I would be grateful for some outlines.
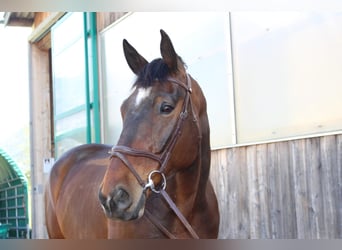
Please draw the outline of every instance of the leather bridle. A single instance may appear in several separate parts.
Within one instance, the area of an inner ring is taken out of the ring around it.
[[[193,120],[197,127],[199,139],[199,144],[198,148],[200,157],[201,143],[201,135],[197,117],[194,112],[191,97],[192,90],[191,85],[191,78],[187,73],[187,82],[186,84],[174,78],[169,77],[166,80],[175,84],[185,89],[186,93],[184,98],[183,105],[174,129],[167,142],[162,153],[158,155],[150,152],[120,145],[113,146],[109,153],[111,158],[115,157],[121,160],[128,169],[130,170],[144,190],[151,189],[153,192],[161,194],[166,201],[193,238],[200,239],[190,224],[177,207],[165,190],[167,182],[166,184],[165,170],[177,141],[181,134],[184,121],[189,117],[188,108],[192,112]],[[158,170],[154,170],[148,175],[147,182],[144,181],[137,172],[134,167],[127,158],[126,155],[137,157],[145,157],[157,161],[160,167]],[[149,220],[167,236],[170,238],[177,238],[165,228],[149,211],[145,210],[145,213]],[[161,183],[159,183],[157,187],[151,178],[155,175],[160,175],[161,179]]]

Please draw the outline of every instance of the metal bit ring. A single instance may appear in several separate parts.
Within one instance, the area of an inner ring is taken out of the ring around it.
[[[144,185],[144,190],[148,189],[149,188],[155,193],[159,193],[163,190],[165,190],[166,186],[166,178],[164,174],[158,170],[152,170],[148,176],[148,180],[145,186]],[[162,178],[162,184],[161,182],[160,188],[156,188],[156,187],[152,179],[152,176],[155,174],[159,174]]]

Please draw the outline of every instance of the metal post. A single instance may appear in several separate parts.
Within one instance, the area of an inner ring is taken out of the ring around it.
[[[92,54],[92,73],[93,80],[92,78],[93,88],[93,114],[94,134],[94,142],[100,143],[101,139],[100,122],[99,99],[99,90],[98,59],[97,33],[96,12],[92,12],[88,15],[90,16],[89,20],[90,30],[91,48]]]
[[[86,133],[87,143],[91,143],[92,142],[91,133],[91,112],[90,110],[91,106],[90,101],[90,93],[89,74],[89,63],[88,44],[88,40],[89,34],[88,27],[88,23],[87,12],[83,13],[84,25],[84,37],[85,65],[85,85],[86,94],[85,92],[86,98],[86,112],[87,128]]]
[[[84,35],[85,57],[86,90],[87,124],[87,142],[89,143],[94,142],[98,143],[101,141],[100,132],[100,121],[99,102],[98,71],[98,63],[97,40],[96,15],[95,11],[88,13],[84,13]],[[92,123],[94,127],[94,138],[92,138]],[[92,86],[93,93],[90,92],[91,86]],[[92,114],[91,109],[94,109]],[[93,98],[91,99],[91,94],[92,94]]]

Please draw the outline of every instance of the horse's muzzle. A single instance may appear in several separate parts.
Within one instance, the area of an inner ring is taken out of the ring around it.
[[[128,191],[121,187],[115,189],[106,197],[102,192],[100,187],[98,195],[101,204],[107,217],[111,219],[118,219],[126,221],[140,218],[143,215],[145,202],[145,195],[143,192],[138,202],[134,203]]]

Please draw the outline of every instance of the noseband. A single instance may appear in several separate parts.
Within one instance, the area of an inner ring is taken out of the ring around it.
[[[201,135],[197,118],[194,112],[191,97],[192,90],[190,77],[187,73],[187,82],[186,84],[174,78],[169,77],[166,80],[175,84],[185,89],[186,92],[181,112],[180,113],[174,129],[167,142],[162,153],[158,155],[150,152],[136,149],[121,145],[113,146],[110,152],[111,158],[115,157],[121,160],[124,164],[132,173],[136,178],[138,182],[143,188],[144,192],[148,189],[156,193],[160,193],[164,198],[191,235],[194,238],[198,239],[199,237],[193,229],[190,224],[182,214],[165,190],[167,182],[166,183],[165,171],[172,152],[181,133],[184,122],[189,116],[188,111],[189,105],[193,118],[198,130],[199,139],[201,141]],[[137,157],[144,157],[157,161],[160,167],[158,170],[154,170],[149,174],[146,182],[142,179],[133,166],[126,157],[126,155]],[[146,214],[150,221],[154,224],[164,233],[170,238],[175,238],[175,236],[168,231],[151,213],[146,210]],[[152,177],[156,175],[160,175],[161,179],[161,183],[156,186],[152,179]],[[201,142],[199,141],[199,154]]]

